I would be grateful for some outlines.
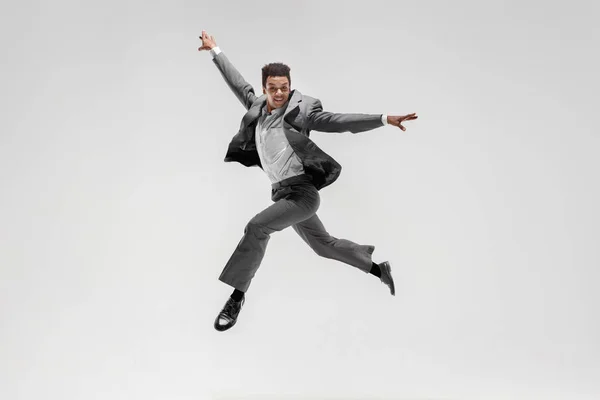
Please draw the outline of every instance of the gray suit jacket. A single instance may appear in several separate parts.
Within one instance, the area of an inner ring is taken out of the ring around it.
[[[357,133],[374,129],[384,125],[381,119],[382,114],[348,114],[334,113],[323,111],[320,100],[300,93],[297,89],[290,93],[288,104],[283,117],[284,131],[287,139],[300,159],[307,174],[311,176],[315,185],[319,190],[333,183],[338,177],[341,172],[341,165],[312,142],[309,138],[311,130],[326,132],[348,132]],[[242,76],[223,53],[221,52],[212,59],[230,88],[248,111],[242,118],[240,129],[230,142],[224,161],[229,162],[236,161],[248,167],[257,165],[262,168],[254,140],[257,121],[261,111],[267,100],[267,95],[256,96],[253,88]]]

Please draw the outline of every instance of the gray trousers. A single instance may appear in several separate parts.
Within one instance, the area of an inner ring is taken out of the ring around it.
[[[320,204],[320,196],[318,191],[312,183],[310,177],[306,175],[299,175],[279,182],[272,185],[271,199],[274,203],[253,217],[245,227],[243,236],[220,275],[219,280],[241,291],[246,292],[264,256],[271,234],[291,226],[299,235],[319,256],[340,261],[355,267],[369,274],[372,264],[372,257],[375,247],[371,245],[360,245],[345,239],[339,239],[329,234],[316,214]]]

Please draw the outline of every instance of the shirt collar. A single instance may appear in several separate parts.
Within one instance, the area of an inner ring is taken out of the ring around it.
[[[274,109],[271,113],[271,115],[276,114],[278,114],[284,112],[287,107],[287,106],[289,103],[289,97],[285,104],[283,106],[276,109]],[[268,112],[268,103],[266,102],[262,109],[262,113],[265,115],[269,115]]]

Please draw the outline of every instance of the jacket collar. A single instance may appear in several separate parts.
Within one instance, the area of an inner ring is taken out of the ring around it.
[[[267,101],[267,96],[268,95],[264,94],[258,98],[254,103],[243,118],[244,124],[247,127],[255,120],[260,116],[262,108],[266,105]],[[302,101],[302,94],[297,90],[293,90],[290,97],[285,111],[283,117],[284,118],[297,107]]]

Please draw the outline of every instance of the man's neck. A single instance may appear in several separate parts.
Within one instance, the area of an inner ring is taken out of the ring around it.
[[[272,111],[276,109],[274,108],[272,108],[268,102],[268,100],[266,104],[267,111],[270,115]],[[283,106],[278,108],[278,109],[281,108],[287,107],[288,103],[287,101]]]

